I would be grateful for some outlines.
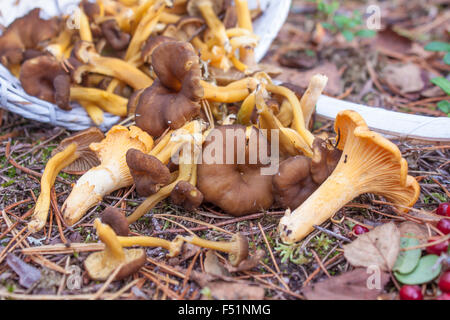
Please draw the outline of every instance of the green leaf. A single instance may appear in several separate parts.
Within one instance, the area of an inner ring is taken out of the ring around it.
[[[376,31],[374,30],[362,29],[364,30],[359,30],[355,35],[362,38],[370,38],[375,36],[376,35]]]
[[[393,269],[395,271],[402,274],[407,274],[413,271],[417,265],[420,259],[421,255],[421,249],[413,249],[415,250],[400,251]],[[416,246],[420,244],[419,240],[415,238],[411,238],[401,237],[400,242],[401,248],[407,248]]]
[[[424,49],[428,51],[441,51],[450,52],[450,43],[435,41],[436,42],[431,42],[426,45]]]
[[[437,108],[448,115],[450,114],[450,101],[446,100],[444,100],[437,103]]]
[[[352,19],[343,15],[337,15],[333,17],[333,19],[336,24],[339,28],[343,28],[349,25],[352,21]]]
[[[323,22],[322,25],[324,28],[333,32],[337,31],[336,30],[335,26],[333,26],[333,25],[329,23]]]
[[[441,265],[436,265],[439,258],[437,255],[426,255],[420,259],[418,264],[414,270],[410,273],[406,274],[401,274],[397,272],[394,272],[396,279],[400,282],[404,284],[415,285],[421,284],[429,282],[438,277],[441,271]]]
[[[446,54],[443,59],[444,63],[447,63],[445,64],[450,65],[450,52],[446,53]]]
[[[438,86],[448,95],[450,95],[450,81],[445,78],[441,77],[435,77],[430,80],[432,83]]]
[[[354,39],[354,35],[353,32],[352,32],[348,30],[344,30],[343,29],[342,34],[346,40],[350,42],[351,41]]]

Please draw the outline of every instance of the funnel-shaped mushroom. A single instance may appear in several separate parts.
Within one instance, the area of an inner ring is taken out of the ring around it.
[[[58,174],[64,168],[69,171],[74,170],[81,171],[98,162],[97,158],[93,152],[89,150],[89,145],[94,142],[98,142],[102,140],[104,136],[102,132],[96,128],[90,128],[63,140],[58,147],[56,152],[48,162],[45,168],[41,181],[41,192],[37,201],[32,219],[28,224],[29,231],[36,232],[42,229],[45,225],[47,218],[50,205],[50,192]]]
[[[171,194],[171,198],[172,202],[176,205],[182,206],[188,210],[192,210],[199,207],[203,201],[203,195],[194,185],[189,182],[185,181],[180,181],[175,187]]]
[[[328,219],[347,203],[359,195],[366,193],[373,193],[384,197],[395,204],[408,207],[413,205],[417,201],[420,191],[419,183],[412,177],[407,175],[408,167],[406,160],[402,158],[401,154],[397,146],[377,133],[370,131],[365,122],[357,112],[347,110],[339,113],[335,122],[335,131],[340,133],[340,138],[338,148],[344,150],[337,166],[333,172],[317,190],[299,207],[292,212],[288,209],[285,216],[281,219],[279,227],[282,240],[287,243],[299,241],[312,231],[314,225],[319,225]],[[398,209],[404,211],[403,206]]]
[[[76,223],[86,212],[90,208],[97,204],[105,196],[118,189],[133,185],[133,180],[126,162],[126,154],[128,150],[133,148],[147,153],[153,148],[153,139],[146,133],[137,127],[132,126],[128,129],[122,126],[114,126],[107,134],[103,142],[91,144],[90,148],[96,152],[101,164],[91,169],[82,176],[77,182],[62,208],[64,217],[69,225]]]
[[[188,243],[204,248],[222,252],[228,253],[229,260],[232,266],[237,266],[244,260],[248,257],[248,240],[245,236],[240,233],[236,233],[232,238],[230,242],[222,241],[212,241],[206,240],[196,236],[184,237],[184,240]]]
[[[115,277],[114,280],[120,280],[136,272],[145,264],[146,258],[145,251],[142,249],[124,249],[114,231],[107,225],[101,223],[99,219],[96,219],[94,223],[99,238],[105,245],[105,250],[100,252],[96,252],[89,255],[85,261],[84,266],[89,277],[94,280],[105,281],[116,269],[120,267],[120,270]]]

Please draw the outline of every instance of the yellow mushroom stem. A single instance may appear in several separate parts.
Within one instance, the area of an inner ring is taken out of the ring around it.
[[[127,109],[128,99],[122,97],[118,95],[102,90],[93,88],[79,87],[71,87],[70,92],[70,99],[73,101],[77,101],[83,103],[85,107],[87,102],[94,105],[112,114],[123,117],[127,115]]]
[[[280,221],[279,229],[282,241],[286,243],[293,243],[301,240],[314,230],[314,225],[320,225],[333,216],[339,209],[359,195],[367,193],[373,193],[384,197],[396,205],[400,205],[400,211],[406,211],[405,208],[412,206],[418,199],[420,192],[420,187],[416,179],[408,175],[408,164],[401,154],[397,146],[379,134],[370,130],[360,115],[353,111],[348,110],[340,112],[337,116],[335,124],[335,131],[341,133],[338,148],[343,149],[342,156],[336,168],[326,180],[304,203],[292,212],[288,209],[285,215]]]
[[[252,77],[239,80],[234,82],[228,85],[223,87],[217,86],[208,82],[202,80],[201,84],[205,90],[204,99],[216,102],[228,103],[232,103],[241,101],[245,100],[250,93],[256,88],[258,81]]]
[[[197,236],[190,236],[186,237],[183,238],[186,242],[196,246],[226,253],[231,253],[235,247],[233,243],[232,242],[224,241],[212,241],[203,239]]]
[[[291,125],[293,117],[293,112],[292,107],[288,100],[286,99],[285,98],[281,104],[280,109],[276,116],[280,122],[284,127],[288,127]]]
[[[81,9],[79,15],[80,28],[79,30],[80,38],[82,41],[93,42],[93,38],[92,33],[87,15],[85,14],[84,10]]]
[[[328,79],[325,75],[317,74],[311,78],[308,87],[306,91],[303,95],[300,101],[300,105],[303,112],[304,119],[306,128],[308,127],[313,113],[318,100],[324,89],[327,83]]]
[[[181,18],[181,16],[174,14],[166,12],[162,12],[160,18],[160,22],[166,24],[176,24]]]
[[[251,124],[251,118],[256,102],[256,93],[252,92],[243,102],[238,112],[237,117],[237,122],[246,126]]]
[[[176,237],[173,241],[169,241],[161,238],[145,236],[126,237],[118,236],[118,240],[123,247],[139,246],[144,247],[160,247],[165,249],[169,251],[168,257],[174,257],[180,254],[184,243],[184,239],[180,236]]]
[[[197,5],[206,23],[211,31],[224,49],[229,53],[231,49],[229,42],[229,40],[227,36],[225,27],[222,22],[217,16],[214,11],[211,1],[205,0],[200,0]]]
[[[32,218],[28,225],[29,230],[33,232],[38,232],[44,227],[47,220],[50,204],[50,199],[51,189],[53,186],[57,176],[61,170],[76,160],[79,156],[77,153],[77,143],[72,143],[63,150],[51,158],[46,165],[44,172],[41,179],[41,189]]]
[[[253,29],[252,22],[251,13],[249,9],[247,0],[235,0],[236,9],[238,24],[239,27],[247,30],[253,34]],[[243,47],[239,49],[240,61],[251,65],[255,63],[254,51],[254,47]]]
[[[76,101],[83,107],[88,114],[92,121],[98,126],[103,123],[104,117],[104,113],[101,108],[96,105],[96,104],[89,101],[80,100]]]
[[[171,193],[176,186],[180,181],[189,181],[193,172],[193,167],[197,165],[190,163],[186,164],[184,163],[180,163],[179,175],[177,179],[172,183],[162,188],[156,193],[146,199],[131,215],[126,218],[129,224],[133,223],[139,219],[160,202],[170,196]]]
[[[114,232],[112,228],[105,224],[101,223],[100,219],[96,219],[94,222],[94,226],[97,231],[98,236],[101,241],[105,244],[105,250],[106,254],[104,255],[104,259],[110,259],[112,258],[116,260],[123,261],[125,260],[125,254],[123,250],[123,247],[120,242],[118,238]],[[107,263],[107,261],[104,262]]]
[[[145,0],[147,1],[143,1],[141,5],[134,10],[134,13],[132,18],[131,19],[131,34],[135,34],[137,28],[145,15],[149,10],[150,6],[152,6],[155,2],[155,0]]]
[[[50,52],[56,59],[61,61],[65,58],[68,58],[67,54],[66,54],[71,45],[71,41],[73,33],[73,31],[69,29],[64,29],[59,35],[57,38],[55,43],[51,43],[46,47],[46,51]]]
[[[271,93],[280,95],[286,98],[292,106],[293,114],[292,128],[297,131],[304,140],[311,149],[314,140],[314,135],[305,127],[305,123],[302,110],[298,99],[294,92],[285,87],[275,85],[270,83],[266,85],[266,89]]]

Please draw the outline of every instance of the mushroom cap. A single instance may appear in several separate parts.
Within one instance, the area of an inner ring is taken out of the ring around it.
[[[190,16],[202,16],[200,11],[197,6],[203,3],[211,3],[214,12],[218,15],[224,10],[225,1],[223,0],[189,0],[187,4],[187,11]]]
[[[127,109],[127,115],[130,116],[134,116],[136,112],[137,107],[139,103],[140,98],[145,89],[138,89],[140,90],[135,90],[128,100]]]
[[[101,217],[102,224],[103,223],[109,225],[114,231],[117,235],[122,236],[128,236],[129,230],[129,225],[127,220],[125,216],[120,209],[112,207],[108,207],[102,212]]]
[[[99,15],[101,11],[100,8],[100,6],[96,3],[91,2],[84,0],[81,3],[82,8],[84,12],[91,22],[92,21],[93,21],[97,15]]]
[[[124,264],[113,280],[121,280],[137,272],[146,262],[146,255],[144,249],[123,249],[125,257],[124,261],[115,261],[110,259],[105,251],[96,252],[88,256],[84,263],[85,270],[86,270],[89,277],[93,280],[103,281],[107,280],[113,271],[122,263]]]
[[[40,99],[53,103],[57,101],[63,107],[70,108],[68,103],[70,94],[70,77],[66,73],[59,62],[51,56],[44,55],[25,61],[22,66],[20,73],[20,79],[22,86],[27,93]]]
[[[238,233],[233,236],[232,241],[234,244],[234,248],[233,253],[229,253],[229,260],[232,266],[237,266],[248,257],[249,249],[248,239],[243,234],[239,233]]]
[[[333,149],[328,148],[328,144],[324,139],[316,138],[313,143],[313,155],[311,165],[311,174],[313,181],[319,185],[324,182],[333,171],[336,167],[342,155],[342,150],[331,148]]]
[[[164,43],[172,41],[177,41],[174,38],[165,36],[158,35],[158,36],[153,35],[148,38],[143,47],[141,51],[141,55],[143,60],[147,63],[151,63],[151,58],[154,51],[158,46]]]
[[[26,15],[17,19],[5,30],[0,38],[0,62],[6,66],[10,64],[18,64],[22,62],[23,54],[26,49],[37,49],[40,43],[56,36],[59,30],[59,24],[56,19],[44,20],[39,17],[41,9],[37,8],[31,11]]]
[[[167,36],[183,42],[189,42],[192,38],[201,28],[205,23],[202,18],[196,17],[184,16],[175,24],[171,24],[167,26],[163,33],[164,36]]]
[[[267,140],[258,129],[250,126],[248,132],[246,127],[241,125],[226,125],[217,127],[211,131],[204,145],[202,163],[198,165],[198,188],[203,194],[206,202],[213,203],[229,214],[236,216],[241,216],[267,209],[273,204],[272,185],[272,175],[261,175],[261,170],[269,160],[264,153],[269,149]],[[238,136],[244,134],[246,138],[245,147],[238,140]],[[226,140],[227,130],[229,135],[234,137],[233,141]],[[227,153],[229,158],[234,155],[232,165],[227,159]]]
[[[101,142],[105,137],[102,131],[95,127],[93,127],[77,133],[61,141],[57,148],[53,150],[52,155],[62,151],[69,145],[72,143],[77,143],[77,152],[80,157],[71,164],[63,169],[63,171],[69,174],[81,174],[87,171],[91,168],[99,165],[100,163],[95,152],[92,151],[89,147],[91,143]]]
[[[273,178],[273,189],[276,202],[284,208],[289,208],[293,209],[298,207],[302,203],[317,189],[318,185],[312,180],[310,171],[311,167],[311,159],[304,156],[293,156],[281,162],[279,167],[279,171]]]
[[[125,32],[121,31],[117,22],[115,19],[109,19],[101,24],[101,29],[103,34],[107,41],[111,46],[114,50],[119,51],[126,49],[131,39],[131,35]]]
[[[170,183],[171,175],[167,166],[154,156],[146,154],[139,150],[135,149],[131,149],[127,151],[126,158],[127,163],[136,186],[136,189],[139,195],[147,197],[159,191],[160,188]]]
[[[170,196],[172,201],[175,205],[183,206],[186,210],[192,210],[199,207],[203,201],[203,194],[194,186],[190,183],[186,181],[179,181],[173,190]]]

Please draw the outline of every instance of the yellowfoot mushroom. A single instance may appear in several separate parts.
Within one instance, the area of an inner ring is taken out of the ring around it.
[[[366,193],[373,193],[384,197],[393,203],[399,205],[399,210],[405,211],[405,207],[410,207],[416,202],[420,193],[420,187],[416,180],[408,174],[408,164],[401,154],[397,146],[377,133],[370,131],[362,117],[354,111],[347,110],[339,113],[335,122],[335,131],[340,134],[338,148],[343,150],[342,156],[336,168],[320,187],[300,206],[292,212],[288,209],[285,215],[280,221],[279,228],[282,241],[286,243],[291,243],[302,240],[306,235],[312,231],[315,225],[319,225],[328,219],[347,203],[359,195]]]
[[[90,128],[75,135],[68,138],[64,139],[56,150],[58,150],[47,163],[41,180],[41,189],[31,221],[28,224],[28,229],[33,232],[38,232],[44,227],[47,220],[50,204],[50,193],[53,185],[59,172],[65,168],[70,171],[75,170],[80,171],[93,165],[98,161],[92,151],[89,150],[89,145],[94,142],[98,142],[102,140],[104,136],[102,132],[96,128]]]
[[[153,138],[134,125],[129,128],[117,125],[112,128],[107,134],[105,139],[101,142],[91,144],[90,148],[97,154],[100,161],[100,165],[89,170],[79,179],[63,205],[62,210],[65,219],[68,224],[72,225],[78,221],[86,212],[90,208],[94,206],[101,201],[103,197],[118,189],[133,185],[133,180],[126,162],[126,154],[128,150],[133,148],[148,153],[153,147]]]
[[[89,277],[93,280],[103,281],[107,280],[114,271],[118,268],[120,269],[113,280],[120,280],[136,272],[145,264],[146,258],[145,251],[142,249],[124,249],[114,231],[107,225],[101,223],[99,219],[96,219],[94,223],[99,238],[105,245],[105,250],[100,252],[96,252],[89,255],[83,264]]]

